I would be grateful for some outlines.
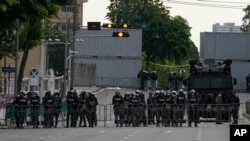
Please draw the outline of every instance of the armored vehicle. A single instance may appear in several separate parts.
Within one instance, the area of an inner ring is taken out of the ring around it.
[[[230,98],[233,91],[233,85],[237,85],[237,81],[234,77],[233,79],[231,73],[231,67],[232,61],[233,60],[229,59],[218,61],[216,61],[212,59],[207,59],[202,62],[202,61],[193,60],[189,61],[189,65],[190,67],[189,71],[189,76],[183,82],[186,87],[187,91],[187,94],[190,90],[194,89],[198,94],[199,100],[199,116],[203,118],[202,119],[210,121],[216,116],[216,105],[217,107],[215,100],[218,94],[222,94],[222,118],[225,122],[230,120]]]

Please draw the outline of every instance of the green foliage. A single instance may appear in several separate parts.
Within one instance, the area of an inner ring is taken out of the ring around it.
[[[146,65],[146,68],[148,68],[149,62],[156,62],[161,64],[165,64],[170,62],[176,64],[186,64],[190,58],[197,58],[198,54],[198,51],[194,44],[190,39],[190,28],[186,20],[179,16],[174,17],[170,16],[170,9],[164,6],[160,0],[143,0],[139,1],[129,0],[112,0],[108,7],[109,11],[106,16],[110,21],[118,25],[123,23],[121,22],[129,22],[133,28],[142,28],[143,32],[143,36],[142,47],[144,54],[144,60],[147,62],[142,66]]]
[[[241,30],[244,32],[250,32],[250,5],[247,6],[247,7],[242,10],[246,13],[245,14],[243,18],[242,17],[243,24],[241,26]]]
[[[250,115],[250,99],[249,99],[245,102],[246,104],[246,113]]]

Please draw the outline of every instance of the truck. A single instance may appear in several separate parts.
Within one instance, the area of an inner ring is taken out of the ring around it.
[[[213,121],[213,120],[216,116],[216,104],[215,100],[218,94],[222,94],[222,100],[223,104],[221,109],[222,113],[222,120],[225,121],[230,121],[230,102],[231,96],[233,92],[233,85],[237,85],[237,81],[236,79],[232,77],[231,70],[232,59],[218,60],[210,59],[206,59],[201,61],[195,60],[190,60],[189,63],[189,73],[188,77],[184,79],[183,83],[186,88],[187,92],[187,94],[190,90],[194,89],[198,95],[199,99],[199,109],[198,107],[199,112],[199,116],[201,120],[206,121]]]

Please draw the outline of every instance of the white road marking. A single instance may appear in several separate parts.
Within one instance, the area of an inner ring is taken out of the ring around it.
[[[165,131],[165,133],[171,133],[173,131]]]
[[[51,135],[47,137],[51,138],[54,137],[52,136],[54,135]]]
[[[106,131],[99,131],[99,133],[104,133]]]
[[[134,135],[128,135],[130,137]]]
[[[124,139],[129,139],[129,137],[124,137]]]
[[[45,138],[46,137],[40,137],[37,139],[41,139],[41,140]]]
[[[198,132],[196,136],[195,140],[201,140],[202,134],[202,128],[199,128]]]

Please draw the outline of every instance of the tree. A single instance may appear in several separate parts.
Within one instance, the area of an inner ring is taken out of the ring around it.
[[[241,26],[241,30],[244,32],[250,32],[250,5],[247,6],[247,7],[242,10],[246,13],[245,14],[243,18],[242,17],[243,24]]]
[[[0,34],[6,35],[10,32],[4,32],[7,31],[11,31],[12,34],[15,29],[16,31],[15,23],[15,19],[19,19],[21,24],[19,28],[20,36],[20,44],[19,49],[23,52],[23,56],[21,60],[18,78],[18,84],[17,89],[20,90],[23,76],[23,73],[29,53],[29,50],[39,45],[43,36],[44,30],[42,26],[41,20],[43,19],[47,22],[49,22],[49,18],[56,15],[61,5],[69,4],[73,2],[73,0],[47,0],[35,1],[13,0],[6,0],[1,2],[0,3],[1,12],[0,15],[1,20],[0,25]],[[1,50],[6,50],[4,55],[12,53],[11,52],[13,44],[13,40],[11,40],[9,46],[0,46]],[[9,38],[6,36],[1,36],[1,41],[7,42],[6,38]],[[1,53],[0,56],[1,58]]]
[[[174,17],[170,16],[170,8],[164,6],[160,0],[112,0],[108,7],[109,11],[106,16],[110,21],[115,23],[119,25],[123,22],[129,22],[133,28],[142,28],[143,32],[142,47],[144,54],[145,52],[146,68],[149,64],[149,62],[157,62],[163,64],[167,62],[172,62],[175,64],[179,64],[186,63],[190,56],[190,50],[194,51],[194,43],[190,39],[190,28],[186,20],[179,16]],[[197,47],[196,49],[197,55],[198,53]]]

